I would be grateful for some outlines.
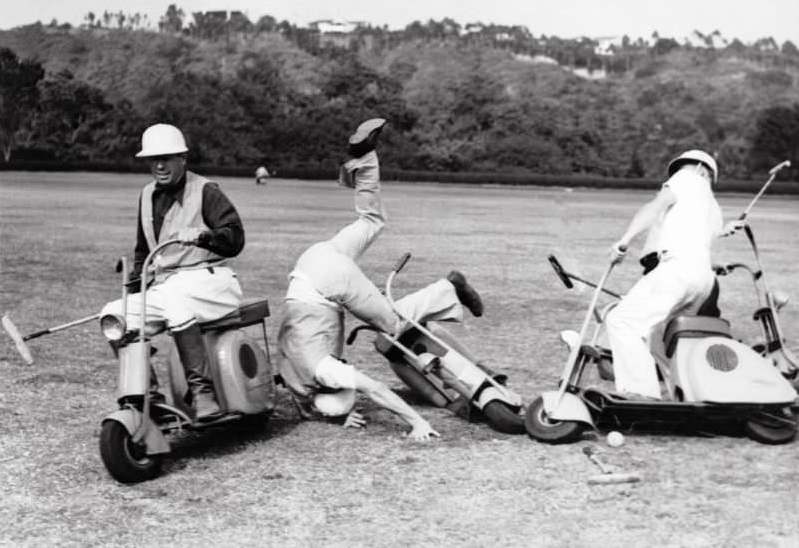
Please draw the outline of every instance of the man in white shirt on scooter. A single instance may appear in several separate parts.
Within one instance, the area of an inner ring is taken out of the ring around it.
[[[394,311],[389,301],[360,269],[356,261],[384,229],[386,218],[380,195],[379,163],[375,148],[386,120],[378,118],[363,122],[349,140],[348,153],[351,159],[342,166],[339,183],[355,190],[355,207],[358,218],[329,239],[312,245],[299,258],[289,277],[289,285],[285,300],[285,312],[278,335],[280,373],[304,418],[347,416],[345,426],[360,427],[365,424],[364,417],[352,410],[357,390],[399,416],[412,427],[408,437],[417,440],[426,440],[439,435],[428,422],[388,387],[342,361],[345,311],[386,333],[394,334],[403,329],[403,321]],[[482,315],[483,307],[479,296],[458,271],[452,271],[449,275],[396,302],[403,316],[421,321],[462,321],[464,305],[476,316]]]
[[[694,313],[712,290],[714,279],[711,260],[711,247],[717,236],[730,234],[742,226],[734,220],[723,228],[722,213],[712,191],[718,179],[718,168],[714,158],[701,150],[689,150],[673,160],[668,167],[669,178],[654,199],[644,205],[637,211],[624,234],[611,248],[612,260],[617,263],[622,261],[632,240],[643,231],[649,231],[644,251],[655,254],[657,264],[638,281],[607,316],[605,323],[613,358],[616,389],[621,395],[631,399],[661,399],[661,394],[656,369],[649,342],[656,327],[681,312]]]

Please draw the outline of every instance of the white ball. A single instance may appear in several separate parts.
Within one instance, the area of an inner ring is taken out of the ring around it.
[[[624,443],[624,438],[623,434],[617,431],[612,431],[607,434],[606,440],[608,445],[612,447],[621,447]]]

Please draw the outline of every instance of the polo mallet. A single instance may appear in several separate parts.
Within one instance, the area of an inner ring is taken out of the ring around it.
[[[744,211],[741,214],[737,220],[741,221],[745,220],[750,211],[757,201],[765,192],[768,187],[773,181],[779,171],[786,167],[792,166],[790,160],[786,160],[770,169],[769,172],[770,177],[760,190],[751,201]]]
[[[589,485],[628,483],[635,483],[641,481],[641,476],[636,473],[629,473],[615,472],[613,468],[606,465],[597,457],[594,448],[590,446],[584,446],[583,453],[600,469],[601,474],[589,477],[587,481]]]
[[[33,364],[34,360],[26,342],[32,339],[80,325],[96,320],[100,317],[99,313],[64,324],[45,329],[26,335],[21,335],[19,331],[8,315],[4,314],[1,321],[4,329],[14,342],[18,351],[25,362],[29,365]]]
[[[574,287],[571,281],[573,279],[595,289],[598,285],[566,271],[565,270],[554,255],[549,255],[548,260],[559,278],[564,284],[568,288],[570,289]],[[604,288],[601,291],[617,299],[621,299],[620,295],[614,292]]]

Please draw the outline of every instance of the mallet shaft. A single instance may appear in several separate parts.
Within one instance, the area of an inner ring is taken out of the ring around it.
[[[770,177],[760,190],[751,201],[744,211],[741,214],[738,219],[741,221],[745,220],[753,206],[764,193],[769,185],[771,184],[780,170],[786,167],[790,167],[791,163],[788,159],[769,170]]]
[[[23,336],[21,340],[26,341],[45,335],[53,333],[79,325],[98,319],[101,314],[95,314],[68,323],[45,329]]]

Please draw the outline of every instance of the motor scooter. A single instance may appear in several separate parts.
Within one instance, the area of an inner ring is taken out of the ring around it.
[[[143,329],[133,329],[126,325],[127,282],[128,274],[127,262],[124,258],[119,262],[123,280],[122,300],[123,308],[122,316],[106,315],[100,318],[102,332],[112,345],[119,362],[117,397],[119,409],[103,418],[99,443],[102,460],[112,477],[123,483],[134,483],[154,478],[159,474],[163,456],[171,451],[167,435],[181,431],[198,431],[248,419],[260,420],[267,417],[274,408],[276,399],[274,377],[269,352],[265,320],[270,315],[268,301],[264,299],[251,301],[239,307],[237,311],[215,320],[200,323],[209,360],[209,373],[221,411],[219,417],[203,422],[196,420],[193,409],[186,401],[188,387],[183,367],[173,344],[168,361],[170,391],[166,399],[155,396],[151,380],[151,339],[167,330],[165,322],[145,322]],[[142,273],[148,273],[153,260],[162,250],[171,245],[187,245],[179,240],[167,240],[153,249],[143,263]],[[143,274],[140,282],[141,300],[140,318],[146,318],[147,276]],[[262,326],[263,348],[243,329],[258,324]]]
[[[770,292],[766,286],[751,228],[746,224],[744,229],[752,245],[758,265],[757,271],[739,262],[715,268],[717,275],[725,275],[738,268],[747,268],[754,279],[760,305],[754,316],[761,324],[766,342],[751,347],[732,338],[728,321],[719,317],[680,315],[668,321],[663,337],[664,353],[653,352],[659,377],[663,381],[666,397],[662,400],[633,400],[601,388],[584,386],[584,374],[594,367],[598,368],[601,378],[608,379],[613,357],[609,350],[598,346],[597,340],[607,314],[617,302],[612,302],[598,312],[597,305],[599,294],[606,291],[604,285],[613,267],[611,262],[599,283],[591,284],[595,289],[580,332],[563,331],[561,337],[570,350],[557,391],[546,392],[531,404],[525,417],[526,430],[533,439],[550,443],[563,443],[579,440],[584,431],[591,428],[631,428],[636,425],[653,424],[685,427],[695,431],[712,424],[738,425],[751,439],[768,444],[788,443],[796,436],[797,424],[794,409],[797,393],[781,372],[795,369],[796,361],[785,347],[778,319],[778,311],[788,300]],[[549,258],[562,282],[572,277],[556,261]],[[592,317],[596,324],[590,342],[586,343],[586,336]]]
[[[347,339],[347,345],[352,344],[361,330],[378,331],[373,345],[389,362],[391,368],[404,384],[431,404],[470,417],[473,411],[481,414],[492,427],[501,432],[513,434],[524,433],[521,397],[505,386],[506,376],[489,373],[453,335],[435,322],[419,322],[404,316],[396,306],[392,293],[392,281],[412,256],[406,252],[389,274],[385,287],[385,294],[397,315],[406,322],[407,328],[396,335],[384,333],[369,325],[363,325],[353,328]]]

